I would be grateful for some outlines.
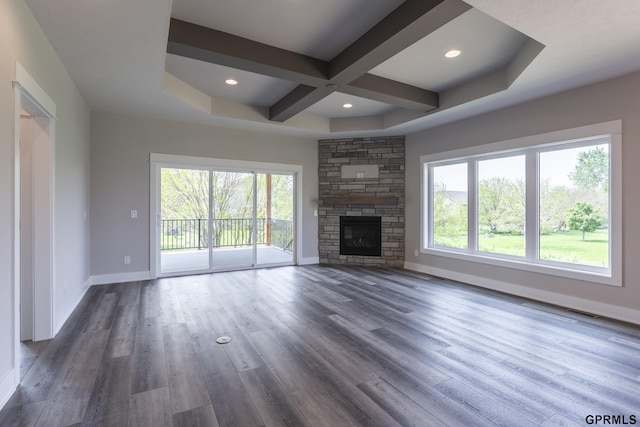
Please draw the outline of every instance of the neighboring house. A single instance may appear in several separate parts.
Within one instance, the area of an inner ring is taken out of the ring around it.
[[[446,198],[452,202],[456,204],[466,206],[468,202],[467,192],[461,191],[446,190],[442,192]]]

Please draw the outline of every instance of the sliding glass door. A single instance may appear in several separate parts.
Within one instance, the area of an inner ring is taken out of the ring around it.
[[[209,242],[209,227],[208,214],[210,202],[210,172],[206,170],[175,168],[162,168],[160,175],[160,224],[159,231],[161,273],[188,272],[210,269]]]
[[[160,206],[158,230],[159,252],[159,273],[163,275],[249,268],[256,266],[293,264],[294,260],[294,217],[295,205],[294,200],[295,174],[288,174],[246,171],[227,171],[210,168],[205,169],[181,167],[160,167]]]
[[[254,188],[255,174],[251,172],[236,172],[212,171],[212,200],[211,207],[212,229],[212,265],[214,269],[228,269],[254,266],[253,255],[253,249],[256,239],[255,235]]]
[[[257,209],[259,229],[261,233],[257,250],[257,264],[288,263],[293,263],[294,233],[294,179],[293,175],[259,173],[257,177]]]

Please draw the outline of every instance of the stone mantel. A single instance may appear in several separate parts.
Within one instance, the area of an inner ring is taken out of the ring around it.
[[[324,206],[347,205],[357,206],[366,205],[371,205],[375,206],[382,205],[397,205],[398,201],[398,197],[390,196],[368,196],[325,196],[322,198]]]

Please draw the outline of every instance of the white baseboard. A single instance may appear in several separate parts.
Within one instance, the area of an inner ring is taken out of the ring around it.
[[[404,262],[404,268],[406,269],[452,280],[535,300],[614,319],[640,325],[640,310],[636,310],[586,299],[523,286],[472,275],[410,262]]]
[[[90,285],[104,285],[108,284],[132,282],[136,281],[149,280],[153,278],[150,271],[139,271],[141,272],[121,273],[90,276]],[[307,257],[301,259],[298,265],[302,265],[319,264],[319,257]]]
[[[15,373],[15,369],[11,369],[0,382],[0,410],[4,407],[13,394],[17,388]]]
[[[68,298],[70,302],[67,305],[62,311],[62,315],[58,317],[54,326],[54,336],[58,334],[58,333],[66,322],[87,292],[90,286],[90,278],[85,281],[85,282],[75,296],[71,296]]]
[[[91,285],[101,285],[117,283],[122,283],[146,280],[152,279],[150,271],[139,271],[141,272],[136,272],[120,273],[91,276],[90,281]]]

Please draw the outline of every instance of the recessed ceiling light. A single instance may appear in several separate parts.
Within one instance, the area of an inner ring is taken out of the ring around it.
[[[228,79],[224,81],[227,85],[231,85],[231,86],[239,84],[238,83],[238,81],[234,79]]]
[[[344,105],[343,103],[343,108],[348,109],[353,107],[353,105],[349,103],[345,103]]]
[[[450,58],[454,58],[460,55],[461,53],[461,51],[456,49],[451,49],[453,50],[450,50],[445,53],[445,57]]]

